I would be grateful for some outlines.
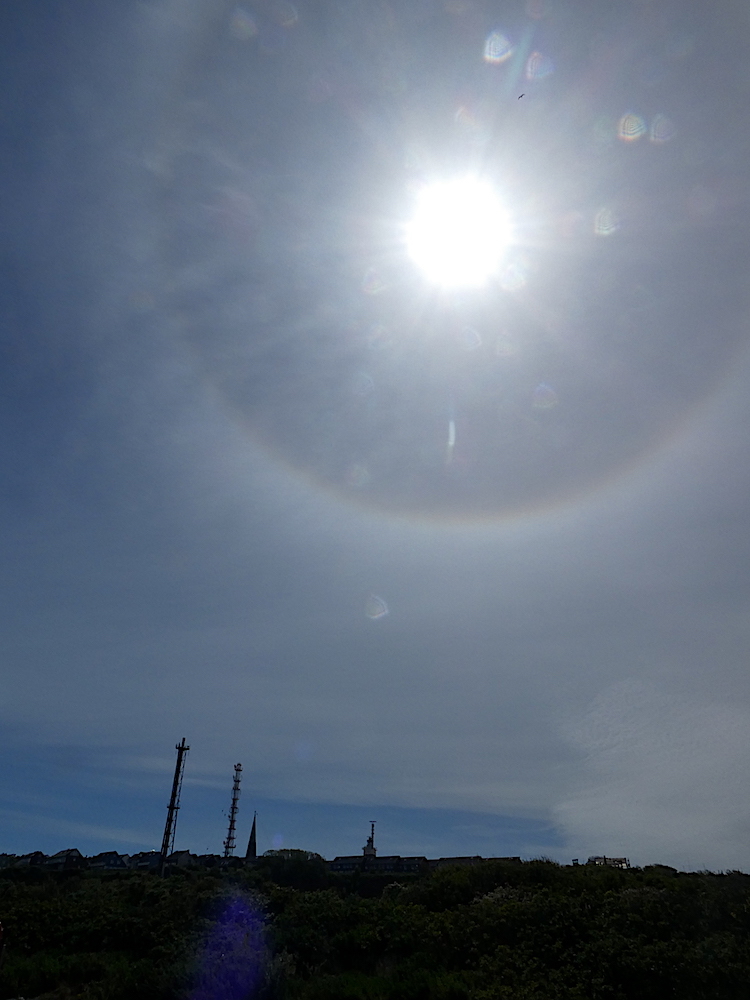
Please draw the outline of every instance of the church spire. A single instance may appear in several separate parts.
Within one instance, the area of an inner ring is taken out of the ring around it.
[[[255,859],[257,856],[256,823],[257,812],[254,813],[253,821],[247,849],[245,857],[247,859]]]

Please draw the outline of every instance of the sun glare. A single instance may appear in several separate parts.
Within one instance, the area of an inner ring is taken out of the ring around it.
[[[407,227],[406,240],[410,256],[430,281],[445,288],[474,287],[481,286],[497,270],[509,241],[510,231],[508,216],[491,186],[487,183],[471,176],[431,184],[420,191],[414,215]]]

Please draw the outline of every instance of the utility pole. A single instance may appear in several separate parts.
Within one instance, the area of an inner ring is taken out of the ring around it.
[[[240,783],[241,779],[242,765],[239,763],[234,766],[234,780],[232,790],[232,798],[229,816],[229,824],[227,837],[224,843],[224,857],[227,858],[233,855],[235,847],[235,835],[236,817],[238,810],[238,801],[240,794]]]
[[[173,852],[176,827],[177,813],[179,806],[185,759],[190,748],[186,744],[184,736],[181,743],[176,745],[177,756],[172,789],[169,805],[167,811],[167,817],[161,849],[159,871],[163,876],[167,857]]]

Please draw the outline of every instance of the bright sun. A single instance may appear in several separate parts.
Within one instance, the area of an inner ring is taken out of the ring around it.
[[[474,287],[482,285],[497,269],[510,239],[510,227],[508,217],[492,187],[487,183],[471,176],[431,184],[420,191],[414,215],[406,230],[407,247],[411,257],[429,280],[445,288]]]

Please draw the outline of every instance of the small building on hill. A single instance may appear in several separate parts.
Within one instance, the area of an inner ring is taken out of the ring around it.
[[[74,848],[60,851],[44,860],[42,864],[45,870],[69,870],[82,869],[87,867],[87,860],[78,849]]]
[[[89,859],[88,864],[89,869],[96,870],[124,870],[128,868],[129,855],[121,855],[114,850],[109,852],[103,852]]]
[[[427,868],[428,864],[426,857],[420,856],[411,856],[407,857],[397,856],[338,856],[326,864],[331,872],[343,872],[360,871],[370,873],[386,872],[391,873],[418,872]]]
[[[478,865],[485,860],[480,856],[457,856],[455,857],[444,857],[436,859],[430,859],[428,863],[430,869],[434,869],[451,866],[461,866],[461,867]]]
[[[521,860],[520,856],[515,856],[495,857],[485,858],[481,856],[457,856],[453,857],[444,857],[436,859],[429,859],[428,864],[430,869],[438,869],[446,867],[461,867],[474,866],[491,862],[499,862],[505,864],[521,864]]]
[[[129,861],[129,867],[138,870],[154,870],[158,868],[160,864],[161,856],[159,851],[148,851],[146,852],[141,852],[132,856]]]
[[[15,863],[14,867],[22,868],[27,867],[38,866],[47,860],[47,856],[38,850],[25,855],[20,856]]]
[[[589,865],[595,865],[626,869],[630,868],[630,864],[629,859],[622,857],[591,856],[586,863]]]
[[[181,851],[175,851],[166,858],[167,865],[183,868],[198,864],[198,857],[186,849]]]
[[[390,873],[417,873],[452,866],[472,866],[492,861],[510,864],[521,864],[521,857],[484,858],[480,856],[466,856],[446,857],[428,860],[425,856],[377,856],[377,851],[374,845],[374,822],[371,822],[371,831],[361,856],[338,856],[326,864],[331,872],[352,872],[357,871],[369,873],[385,872]]]
[[[203,855],[196,856],[195,863],[198,866],[208,868],[213,868],[218,867],[221,860],[221,855],[205,854]]]

